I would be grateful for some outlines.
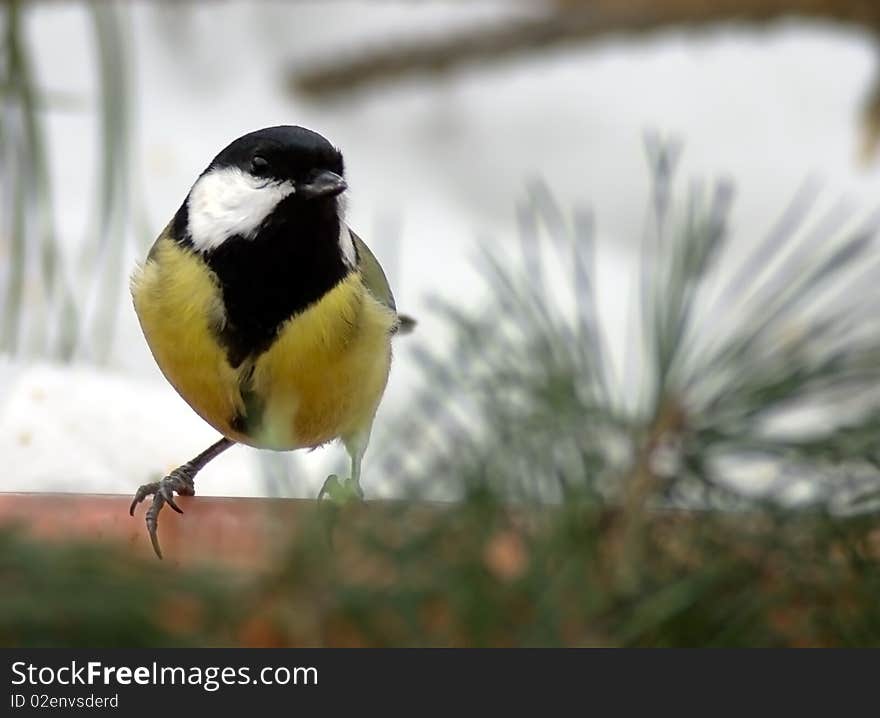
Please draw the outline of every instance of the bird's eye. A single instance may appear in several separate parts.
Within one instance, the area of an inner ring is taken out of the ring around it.
[[[269,164],[268,160],[264,156],[257,155],[252,158],[251,163],[251,167],[252,171],[256,173],[263,172],[268,168]]]

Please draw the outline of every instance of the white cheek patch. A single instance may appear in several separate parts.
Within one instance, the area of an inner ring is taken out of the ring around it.
[[[338,240],[343,259],[348,267],[353,268],[357,265],[357,256],[350,230],[344,221],[340,219],[340,232]]]
[[[258,229],[281,201],[296,190],[290,182],[278,183],[255,177],[237,168],[228,167],[211,171],[199,178],[191,190],[188,201],[188,221],[190,238],[195,248],[203,252],[217,248],[230,237],[238,235],[248,239],[254,237]]]

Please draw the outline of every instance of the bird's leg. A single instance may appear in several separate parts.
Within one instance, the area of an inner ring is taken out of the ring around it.
[[[346,444],[351,460],[351,477],[342,481],[336,474],[329,475],[317,496],[319,500],[326,496],[332,502],[338,504],[344,504],[354,500],[363,501],[363,492],[359,483],[361,472],[361,464],[366,448],[366,442],[361,445],[356,442]]]
[[[190,496],[194,495],[194,477],[206,464],[235,443],[224,437],[194,458],[176,469],[159,481],[145,484],[138,489],[130,506],[130,515],[134,515],[135,507],[149,495],[154,497],[145,515],[147,529],[155,552],[161,560],[162,556],[157,536],[158,516],[165,503],[178,513],[183,513],[174,500],[174,494]]]

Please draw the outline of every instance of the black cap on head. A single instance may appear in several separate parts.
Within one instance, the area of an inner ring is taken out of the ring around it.
[[[255,131],[238,138],[221,151],[213,160],[207,171],[227,167],[236,167],[255,176],[278,180],[288,180],[302,184],[309,183],[319,174],[329,172],[342,177],[344,173],[343,159],[340,151],[320,134],[299,126],[276,126]]]

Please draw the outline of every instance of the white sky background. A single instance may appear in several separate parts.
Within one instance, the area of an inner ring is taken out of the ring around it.
[[[680,179],[730,177],[738,186],[732,228],[744,247],[761,236],[808,175],[823,179],[828,204],[844,196],[867,211],[880,203],[880,162],[866,168],[857,162],[860,106],[870,86],[876,56],[867,35],[824,25],[787,22],[762,30],[728,26],[709,31],[618,38],[471,68],[440,78],[419,76],[329,103],[314,103],[286,92],[283,74],[293,62],[327,57],[387,38],[444,32],[518,11],[512,3],[324,2],[288,3],[135,4],[130,13],[135,146],[140,200],[153,235],[159,232],[182,201],[192,182],[219,149],[244,132],[273,124],[302,124],[323,133],[344,150],[350,180],[349,221],[387,263],[401,308],[419,316],[421,338],[442,347],[446,331],[422,309],[425,295],[445,292],[463,304],[480,302],[480,286],[470,268],[477,237],[503,252],[514,232],[513,209],[529,177],[542,176],[563,204],[584,203],[597,211],[602,301],[610,327],[620,326],[630,271],[626,262],[641,234],[648,196],[642,136],[647,129],[672,134],[686,142]],[[0,362],[0,490],[76,490],[125,492],[196,454],[215,437],[163,381],[145,346],[127,296],[123,296],[112,370]],[[57,216],[72,253],[85,235],[94,200],[97,124],[89,106],[98,95],[90,24],[81,7],[58,4],[40,5],[29,12],[29,26],[42,86],[84,98],[81,109],[52,112],[50,137]],[[201,473],[197,488],[203,494],[262,494],[256,452],[236,447]],[[343,451],[336,446],[294,461],[290,492],[312,496]],[[402,340],[380,423],[402,408],[416,374]],[[368,454],[363,482],[369,496],[393,494],[395,488],[370,475]],[[377,230],[397,222],[400,227],[399,253]]]

